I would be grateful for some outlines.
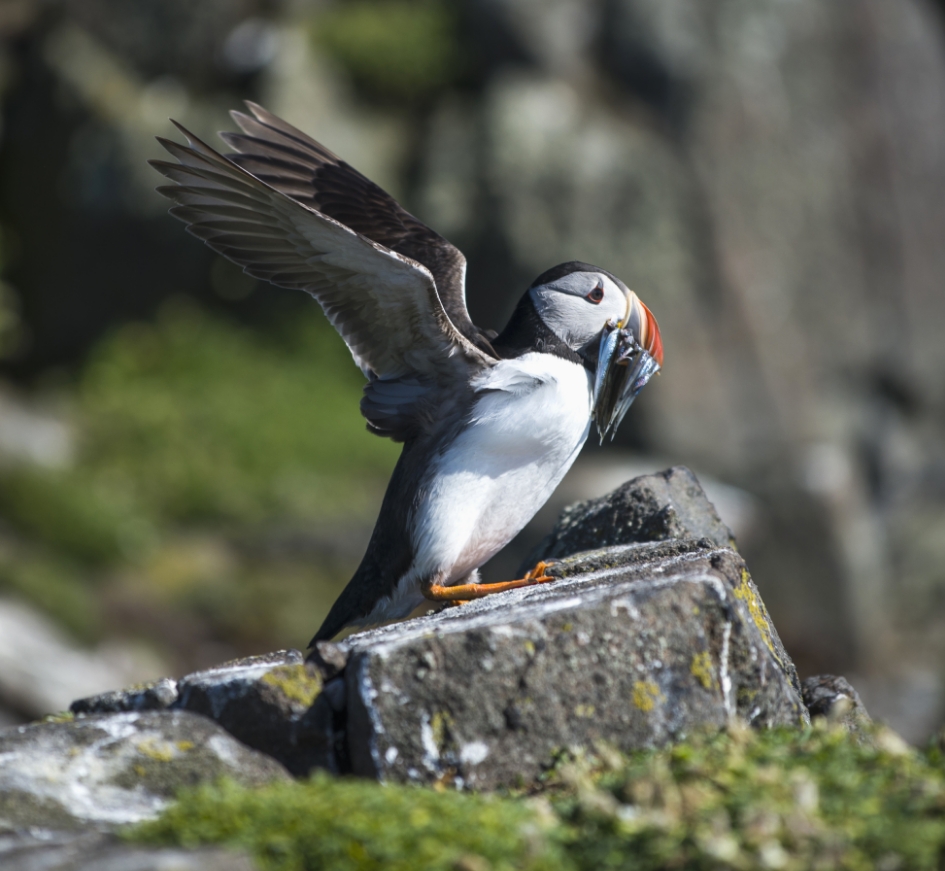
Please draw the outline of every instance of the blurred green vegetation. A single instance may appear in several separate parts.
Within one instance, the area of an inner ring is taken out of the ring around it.
[[[354,82],[367,96],[384,100],[416,101],[452,83],[460,71],[461,46],[458,38],[455,7],[441,0],[352,0],[330,6],[316,17],[312,33],[317,44],[348,72]]]
[[[104,493],[121,489],[147,519],[156,522],[230,521],[257,522],[275,513],[321,518],[350,507],[355,494],[347,485],[351,477],[370,478],[388,472],[399,450],[389,442],[367,436],[357,405],[363,380],[342,341],[313,303],[309,317],[301,317],[271,339],[208,317],[186,304],[167,306],[155,325],[129,325],[100,347],[83,374],[78,396],[84,427],[81,467],[100,481]]]
[[[10,246],[8,239],[9,233],[0,225],[0,360],[9,355],[18,346],[22,333],[22,325],[18,301],[14,292],[3,280],[2,276],[5,265],[9,258],[7,250]]]
[[[0,469],[0,517],[17,535],[17,546],[0,553],[0,587],[11,588],[50,611],[81,637],[92,639],[120,614],[150,607],[164,613],[164,623],[199,621],[212,638],[238,646],[303,644],[353,567],[351,555],[321,557],[319,542],[339,527],[369,528],[399,447],[367,434],[357,406],[363,381],[342,341],[313,304],[310,313],[267,336],[208,315],[184,300],[168,303],[153,324],[127,324],[98,346],[81,373],[71,402],[78,438],[75,461],[61,469],[22,464]],[[305,553],[273,554],[270,539],[288,533],[316,541]],[[161,620],[150,631],[160,637]]]
[[[186,793],[157,820],[129,832],[130,839],[181,845],[222,844],[250,850],[262,868],[277,871],[402,868],[484,869],[553,867],[558,869],[652,871],[675,869],[892,869],[939,869],[945,852],[945,764],[940,743],[921,753],[907,748],[896,735],[881,728],[857,740],[841,729],[821,724],[807,730],[736,730],[709,737],[699,737],[671,748],[625,755],[603,747],[596,755],[562,761],[531,797],[489,797],[317,776],[307,783],[280,784],[256,790],[224,784]]]

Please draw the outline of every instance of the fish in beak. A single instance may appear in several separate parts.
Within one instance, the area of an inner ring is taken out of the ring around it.
[[[610,322],[606,325],[600,343],[594,390],[592,418],[596,424],[602,444],[607,436],[612,438],[633,401],[654,374],[660,370],[663,360],[663,349],[658,324],[649,309],[631,292],[628,316],[622,324]]]

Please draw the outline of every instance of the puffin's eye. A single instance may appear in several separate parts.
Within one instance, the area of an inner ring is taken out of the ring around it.
[[[585,297],[586,300],[596,305],[602,301],[604,297],[604,290],[602,282],[598,282],[597,286]]]

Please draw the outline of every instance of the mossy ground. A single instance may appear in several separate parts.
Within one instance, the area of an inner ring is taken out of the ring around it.
[[[149,843],[170,843],[191,847],[214,842],[251,850],[261,867],[275,871],[302,871],[306,869],[410,871],[483,871],[487,869],[567,869],[569,860],[554,835],[555,819],[544,818],[525,802],[444,792],[414,787],[382,786],[362,781],[333,779],[321,774],[304,783],[279,784],[256,790],[239,789],[231,784],[204,787],[186,795],[157,821],[134,830],[129,837]]]
[[[394,869],[571,869],[575,871],[685,869],[886,869],[940,869],[945,858],[945,765],[939,747],[920,752],[909,749],[893,734],[879,728],[866,740],[854,739],[841,729],[816,726],[810,730],[736,731],[696,739],[669,749],[625,755],[607,749],[561,762],[530,795],[480,796],[316,776],[310,781],[248,790],[222,784],[187,793],[159,819],[129,832],[132,840],[190,846],[217,843],[249,848],[264,869],[287,871]]]

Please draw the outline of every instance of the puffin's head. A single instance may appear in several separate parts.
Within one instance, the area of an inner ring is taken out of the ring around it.
[[[659,327],[651,312],[623,282],[610,273],[586,263],[572,261],[557,266],[540,275],[529,288],[528,293],[540,318],[550,330],[576,352],[586,355],[596,347],[608,322],[630,330],[641,346],[662,366],[663,352]]]

